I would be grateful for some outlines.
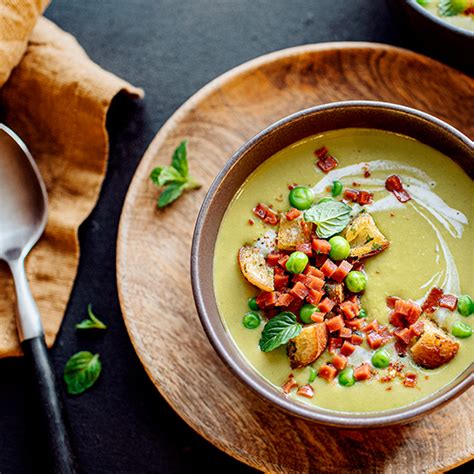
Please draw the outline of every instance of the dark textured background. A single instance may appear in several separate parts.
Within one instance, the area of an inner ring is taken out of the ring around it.
[[[72,438],[82,470],[87,473],[124,472],[197,472],[204,469],[229,472],[252,472],[204,441],[173,412],[149,380],[135,354],[125,329],[118,302],[115,275],[115,243],[120,212],[128,185],[139,160],[152,138],[165,121],[188,97],[213,78],[238,64],[268,52],[300,44],[330,41],[357,40],[383,42],[414,47],[401,39],[384,2],[380,0],[55,0],[45,15],[74,35],[92,58],[105,68],[144,88],[147,96],[142,104],[116,104],[109,117],[111,144],[109,168],[97,207],[80,228],[81,256],[78,275],[58,340],[51,352],[58,378],[68,357],[79,349],[87,349],[101,353],[104,369],[98,384],[84,395],[66,400]],[[24,365],[21,360],[2,360],[0,366],[0,473],[45,472],[41,440],[45,438],[38,427]],[[85,316],[86,305],[90,302],[109,328],[104,335],[78,335],[73,325]]]

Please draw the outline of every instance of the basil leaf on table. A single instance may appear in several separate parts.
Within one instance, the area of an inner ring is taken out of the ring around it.
[[[102,367],[99,358],[99,354],[94,355],[90,352],[86,351],[82,351],[73,355],[67,362],[64,371],[64,379],[66,383],[68,393],[72,395],[77,395],[82,393],[92,386],[97,380],[101,372]]]
[[[189,175],[189,170],[187,156],[187,141],[183,140],[173,153],[171,166],[161,167],[157,167],[150,173],[150,178],[154,184],[160,188],[164,188],[161,193],[157,204],[160,209],[170,204],[181,196],[184,191],[199,188],[201,185]]]
[[[326,239],[342,231],[348,224],[350,220],[351,207],[342,202],[336,201],[325,201],[313,206],[304,212],[304,219],[308,222],[314,222],[317,226],[316,233],[320,238],[324,238]]]
[[[269,352],[286,343],[291,339],[297,336],[302,331],[302,325],[298,323],[294,314],[290,312],[283,312],[268,321],[263,329],[259,345],[262,352]]]
[[[97,316],[93,313],[91,304],[89,304],[87,308],[89,319],[86,319],[77,324],[76,323],[76,328],[79,329],[106,329],[107,327]]]

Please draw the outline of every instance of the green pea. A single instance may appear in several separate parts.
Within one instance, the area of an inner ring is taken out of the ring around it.
[[[299,210],[305,210],[311,207],[312,203],[313,205],[314,197],[313,193],[308,187],[302,186],[298,186],[290,191],[289,196],[290,205]]]
[[[337,180],[336,179],[333,183],[333,185],[331,191],[333,197],[339,196],[342,192],[343,188],[343,185],[341,181]]]
[[[367,281],[367,277],[363,273],[359,271],[352,271],[348,273],[345,279],[345,283],[348,290],[354,293],[358,293],[362,291],[366,288]]]
[[[385,368],[389,366],[390,362],[390,355],[387,351],[383,349],[378,349],[373,355],[371,360],[374,367],[379,368]]]
[[[286,264],[286,269],[290,272],[295,274],[302,273],[306,267],[308,263],[308,256],[302,252],[296,251],[291,254]]]
[[[338,380],[341,385],[346,386],[350,386],[354,385],[355,381],[354,372],[352,368],[348,367],[341,371],[338,377]]]
[[[474,302],[472,298],[468,295],[463,295],[458,298],[457,309],[460,314],[465,317],[469,316],[474,313]]]
[[[309,366],[309,374],[308,383],[311,383],[315,381],[317,374],[316,370],[311,366]]]
[[[311,316],[314,312],[318,310],[317,306],[315,306],[311,304],[304,304],[300,310],[300,318],[302,322],[306,324],[310,324],[313,323]]]
[[[451,331],[454,336],[460,338],[467,338],[471,336],[472,335],[472,331],[471,327],[464,323],[460,321],[457,321],[452,327]]]
[[[331,246],[331,250],[330,251],[329,256],[332,260],[339,261],[344,259],[348,257],[350,253],[350,245],[348,241],[344,237],[340,236],[335,236],[328,239]]]
[[[333,198],[329,197],[323,197],[325,198],[321,198],[318,202],[318,204],[330,201],[336,201]]]
[[[367,316],[367,312],[366,310],[362,308],[359,313],[358,317],[361,318],[366,318]]]
[[[255,297],[251,297],[253,298],[249,298],[248,303],[249,308],[254,311],[258,311],[260,309],[258,305]]]
[[[258,327],[260,325],[261,321],[259,314],[253,311],[250,311],[245,314],[242,322],[244,326],[248,329],[254,329]]]

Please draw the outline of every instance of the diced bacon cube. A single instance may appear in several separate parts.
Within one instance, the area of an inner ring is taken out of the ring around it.
[[[373,349],[375,349],[379,348],[382,344],[382,336],[380,336],[377,332],[371,331],[373,332],[368,333],[366,337],[368,345]]]
[[[393,296],[388,296],[386,299],[387,306],[392,309],[394,309],[395,305],[395,304],[400,298]]]
[[[286,270],[286,264],[289,258],[289,255],[284,255],[278,260],[278,264],[283,268]]]
[[[353,333],[351,337],[351,344],[356,345],[361,345],[363,342],[364,338],[359,334],[357,334]]]
[[[344,315],[346,319],[352,319],[359,315],[360,309],[359,305],[358,303],[354,303],[350,301],[346,301],[340,304],[340,306],[341,310]]]
[[[317,267],[321,268],[328,259],[328,255],[320,254],[314,254],[313,256],[316,267]]]
[[[341,354],[342,354],[347,357],[351,355],[355,350],[355,346],[353,343],[346,341],[345,340],[340,350]]]
[[[306,384],[298,389],[297,391],[297,395],[302,396],[309,399],[313,398],[314,394],[314,391],[310,384]]]
[[[320,159],[324,158],[328,153],[328,151],[327,147],[324,146],[318,149],[314,152],[316,156]]]
[[[417,374],[413,372],[410,371],[405,373],[405,377],[403,383],[405,386],[410,387],[415,387],[416,385],[417,378]]]
[[[289,276],[285,275],[275,274],[274,277],[274,287],[276,290],[280,290],[284,288],[288,285],[289,280]]]
[[[320,323],[324,321],[325,313],[319,312],[314,312],[310,317],[312,321],[316,323]]]
[[[372,331],[377,332],[379,328],[379,324],[377,320],[375,319],[366,326],[363,330],[363,331],[367,333]]]
[[[397,353],[400,357],[405,357],[407,353],[407,350],[408,346],[402,340],[398,340],[395,342],[395,346],[394,346]]]
[[[347,363],[347,358],[343,355],[339,354],[335,354],[332,359],[331,361],[334,367],[338,370],[342,370],[346,367]]]
[[[266,259],[267,263],[271,266],[273,266],[277,265],[279,260],[279,259],[284,255],[279,252],[273,252],[269,253]]]
[[[414,336],[413,332],[408,328],[402,328],[404,329],[399,329],[394,332],[394,335],[399,339],[405,344],[408,345]]]
[[[371,372],[370,367],[368,363],[365,363],[360,366],[354,370],[354,378],[358,381],[366,380],[370,378],[371,376]]]
[[[319,168],[325,173],[327,173],[336,167],[338,163],[336,159],[332,156],[327,154],[324,158],[320,159],[316,163]]]
[[[256,299],[257,305],[261,308],[266,308],[274,306],[280,294],[276,291],[272,291],[274,292],[263,292],[258,295]]]
[[[262,203],[258,203],[257,205],[252,211],[257,217],[263,220],[265,219],[267,212],[270,209],[266,205]]]
[[[390,315],[390,322],[393,326],[398,327],[404,327],[405,323],[405,319],[403,315],[399,313],[393,312]]]
[[[338,331],[344,327],[344,322],[341,316],[340,315],[325,321],[328,331],[331,333]]]
[[[335,377],[337,373],[337,372],[336,368],[331,365],[327,364],[325,364],[320,367],[318,374],[318,376],[328,381],[328,382],[332,381]]]
[[[299,282],[303,283],[303,285],[306,281],[307,276],[301,273],[298,273],[293,276],[292,280],[294,283]]]
[[[404,316],[408,315],[408,313],[411,307],[411,304],[407,301],[400,299],[395,302],[394,311]]]
[[[338,282],[342,282],[347,275],[351,270],[353,266],[352,264],[345,260],[343,260],[339,265],[332,275],[333,279]],[[320,269],[323,271],[325,270]]]
[[[270,225],[274,226],[274,225],[278,224],[279,220],[279,218],[277,214],[273,211],[270,209],[269,209],[264,219],[264,222]]]
[[[442,296],[443,296],[443,290],[439,288],[435,287],[433,287],[430,292],[427,298],[423,304],[422,307],[422,311],[427,313],[431,313],[435,311],[436,307],[438,307]]]
[[[382,340],[382,345],[386,344],[391,338],[392,340],[392,335],[389,329],[385,326],[380,326],[377,332],[378,335],[381,336]]]
[[[292,389],[296,388],[298,385],[298,384],[295,380],[293,375],[291,373],[287,380],[282,386],[282,389],[285,394],[289,394],[290,393]]]
[[[294,298],[291,294],[287,293],[282,293],[278,298],[275,304],[275,306],[286,307],[290,305],[293,302]]]
[[[358,330],[362,329],[363,325],[365,321],[364,318],[360,318],[356,319],[348,320],[345,321],[345,325],[353,330]]]
[[[409,327],[410,331],[415,335],[413,336],[419,336],[423,333],[424,329],[424,322],[420,320],[417,321]]]
[[[359,191],[358,198],[357,202],[358,202],[359,205],[367,205],[372,203],[373,201],[373,194],[366,191]]]
[[[347,188],[349,189],[345,189],[343,195],[344,199],[349,200],[347,201],[357,202],[359,193],[357,190],[351,189]]]
[[[399,191],[403,188],[402,183],[400,179],[397,175],[391,175],[386,179],[385,186],[388,191]]]
[[[322,279],[311,275],[307,276],[306,275],[305,285],[309,288],[314,290],[318,290],[318,291],[322,289],[325,283],[326,282]]]
[[[315,306],[318,305],[322,298],[324,294],[323,292],[315,290],[310,289],[308,292],[306,299],[308,303],[315,305]],[[323,310],[321,312],[325,313],[327,312]]]
[[[318,254],[325,254],[325,255],[329,254],[329,253],[331,249],[331,245],[327,240],[321,239],[313,239],[312,242],[312,249]]]
[[[410,307],[408,313],[405,317],[405,320],[410,324],[412,324],[416,322],[420,316],[422,312],[421,307],[416,303],[410,300],[409,299]]]
[[[296,245],[296,251],[302,252],[303,253],[310,257],[312,256],[312,248],[311,243],[307,242],[303,243],[300,243]]]
[[[327,296],[319,305],[319,310],[322,312],[328,313],[332,310],[335,305],[335,302],[330,299]],[[342,322],[342,318],[341,316],[341,320]]]
[[[334,337],[330,337],[329,339],[328,350],[331,354],[335,353],[335,350],[339,348],[343,345],[343,342],[342,338]]]
[[[332,277],[334,273],[337,269],[338,268],[336,264],[329,259],[327,259],[321,267],[320,269],[323,273],[328,278]]]
[[[443,307],[449,309],[450,311],[454,311],[456,309],[457,305],[458,298],[454,295],[450,294],[445,294],[440,298],[439,305],[441,307]]]
[[[349,339],[352,335],[352,331],[351,329],[347,327],[344,327],[340,329],[339,333],[339,337],[346,339]]]
[[[308,294],[308,290],[304,284],[300,282],[297,282],[290,291],[291,294],[297,298],[301,299],[302,301]]]
[[[320,278],[324,279],[324,273],[316,267],[309,265],[308,264],[304,272],[304,275],[311,275]]]
[[[285,216],[288,221],[291,221],[297,218],[301,215],[301,211],[297,209],[293,208],[291,208],[286,214],[286,216]]]

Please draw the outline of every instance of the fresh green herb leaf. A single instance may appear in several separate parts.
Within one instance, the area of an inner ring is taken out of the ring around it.
[[[158,200],[158,208],[162,208],[171,203],[180,197],[183,192],[185,184],[180,183],[173,183],[164,189],[160,196]]]
[[[374,240],[374,237],[370,236],[368,236],[365,242],[365,244],[367,244]]]
[[[381,250],[383,248],[382,245],[381,245],[377,243],[373,243],[372,246],[372,250],[377,251]]]
[[[108,327],[94,315],[91,304],[88,304],[87,310],[88,312],[89,319],[86,319],[77,324],[76,323],[76,328],[79,329],[105,329]]]
[[[419,4],[424,7],[429,5],[432,1],[433,0],[416,0],[418,4]]]
[[[468,0],[441,0],[439,3],[439,14],[442,16],[455,16],[463,12],[468,8]]]
[[[171,166],[155,168],[150,174],[150,178],[154,184],[163,189],[158,201],[158,207],[162,208],[171,203],[180,197],[184,190],[190,190],[198,188],[202,185],[189,175],[187,155],[187,141],[183,140],[174,152]]]
[[[102,367],[99,358],[99,354],[94,355],[90,352],[86,351],[82,351],[73,355],[67,362],[64,371],[64,379],[66,383],[68,393],[72,395],[81,394],[93,385],[97,380],[101,372]]]
[[[324,201],[313,206],[304,213],[304,218],[306,221],[315,223],[317,226],[316,232],[319,237],[326,239],[340,232],[348,225],[352,208],[344,203],[337,201]]]
[[[298,323],[294,314],[290,312],[283,312],[268,321],[263,329],[259,343],[261,351],[265,352],[269,352],[286,343],[291,339],[297,336],[301,331],[302,325]]]
[[[188,175],[187,147],[187,140],[183,140],[180,144],[176,149],[173,155],[172,160],[172,167],[178,171],[182,177],[187,177]]]

